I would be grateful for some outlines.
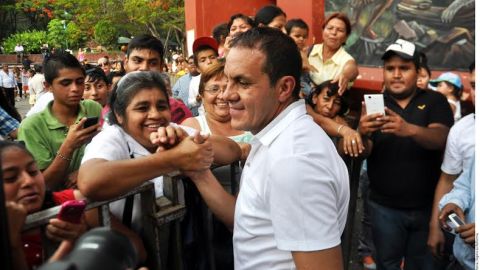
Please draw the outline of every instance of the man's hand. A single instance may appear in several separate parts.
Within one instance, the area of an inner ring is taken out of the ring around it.
[[[449,230],[453,229],[449,227],[446,222],[447,219],[449,214],[454,213],[456,213],[458,217],[462,220],[465,220],[464,214],[462,209],[457,205],[453,203],[447,203],[441,210],[439,216],[440,223],[444,229]]]
[[[179,127],[168,126],[166,127],[160,127],[157,131],[150,134],[150,139],[153,144],[158,145],[157,152],[163,151],[172,148],[178,144],[188,136],[187,132],[183,129]]]
[[[474,246],[475,242],[475,223],[470,223],[461,226],[456,229],[456,232],[459,233],[461,238],[468,244]]]
[[[384,115],[380,113],[367,115],[366,112],[365,102],[362,102],[362,109],[361,116],[359,122],[358,129],[359,133],[363,136],[368,136],[368,137],[374,132],[378,130],[385,124]]]
[[[68,133],[65,139],[64,144],[68,146],[69,150],[73,151],[79,148],[88,142],[99,132],[100,124],[98,123],[92,126],[85,128],[83,126],[87,118],[84,117],[76,124],[70,126]],[[67,153],[61,153],[65,155]]]
[[[411,124],[407,122],[399,115],[390,109],[386,107],[385,108],[386,115],[384,118],[385,124],[381,127],[381,131],[384,133],[390,133],[395,135],[399,137],[407,137],[412,136]]]
[[[439,258],[443,256],[444,254],[444,250],[445,238],[443,233],[438,223],[435,224],[430,226],[429,234],[427,244],[429,248],[431,253],[436,257]]]
[[[87,229],[86,223],[82,217],[82,223],[76,224],[68,222],[55,218],[52,219],[50,219],[49,223],[46,228],[46,234],[48,238],[56,241],[60,242],[64,240],[75,240],[84,233]]]
[[[177,162],[178,166],[181,171],[196,171],[209,169],[212,163],[214,158],[213,147],[210,141],[208,140],[209,136],[204,136],[198,132],[192,137],[188,137],[183,140],[175,147],[170,150],[176,151],[178,158]]]

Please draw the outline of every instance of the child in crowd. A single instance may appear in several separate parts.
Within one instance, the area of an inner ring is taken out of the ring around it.
[[[430,84],[435,87],[437,91],[443,94],[447,99],[450,105],[454,115],[455,122],[461,119],[461,107],[460,100],[461,94],[463,87],[460,76],[451,72],[447,72],[442,74],[436,79],[430,81]]]
[[[430,89],[429,84],[431,77],[431,71],[428,65],[426,56],[424,53],[420,53],[419,71],[418,74],[417,83],[417,87],[423,89]]]
[[[85,89],[83,94],[83,98],[93,100],[99,103],[102,107],[102,112],[101,117],[99,120],[101,127],[107,119],[108,110],[107,102],[111,86],[108,79],[103,70],[97,67],[86,71],[85,85]]]

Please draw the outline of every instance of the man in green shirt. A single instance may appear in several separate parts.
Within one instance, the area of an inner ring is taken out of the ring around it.
[[[99,123],[89,127],[83,127],[87,117],[100,117],[102,106],[93,100],[82,100],[84,86],[85,72],[76,58],[68,53],[61,52],[51,56],[44,64],[45,85],[47,89],[53,93],[54,99],[45,110],[26,119],[20,124],[18,139],[25,142],[27,148],[33,155],[39,168],[44,175],[46,184],[49,189],[56,190],[75,186],[77,173],[84,151],[85,146],[98,131]]]

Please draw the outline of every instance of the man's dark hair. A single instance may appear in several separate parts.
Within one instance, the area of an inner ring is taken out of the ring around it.
[[[421,52],[419,54],[419,60],[418,69],[420,69],[422,68],[426,70],[430,78],[431,76],[431,71],[428,65],[428,59],[425,53]]]
[[[130,53],[134,50],[138,50],[147,49],[155,51],[159,54],[161,60],[163,61],[164,55],[164,48],[162,42],[157,38],[153,36],[145,34],[134,37],[129,43],[126,55],[128,59]]]
[[[263,7],[256,13],[254,21],[257,26],[261,24],[265,25],[265,26],[271,23],[275,17],[282,15],[286,17],[286,13],[280,8],[278,6],[272,5],[268,5]]]
[[[79,62],[76,57],[69,53],[64,51],[57,51],[48,58],[43,64],[44,74],[45,80],[48,84],[52,84],[54,79],[58,77],[59,71],[64,68],[73,69],[79,69],[85,76],[85,71],[82,66]]]
[[[298,99],[300,88],[300,78],[302,67],[302,60],[297,46],[293,40],[282,32],[269,27],[255,27],[233,39],[231,44],[231,48],[241,48],[256,49],[265,54],[266,58],[262,68],[262,71],[268,75],[271,86],[275,85],[278,80],[284,76],[293,76],[295,80],[295,87],[292,93],[293,99]]]
[[[475,62],[472,62],[469,66],[469,72],[472,73],[475,69]]]
[[[309,28],[307,24],[301,19],[291,19],[286,23],[285,27],[287,35],[289,35],[293,27],[295,27],[307,30],[308,33],[309,29]]]
[[[111,84],[111,82],[107,77],[102,69],[98,67],[97,67],[87,70],[86,71],[86,78],[85,82],[87,82],[92,83],[90,82],[104,81],[107,85]]]
[[[210,50],[214,51],[215,54],[218,58],[218,51],[211,47],[207,45],[203,45],[199,47],[198,47],[196,51],[194,52],[193,57],[195,66],[199,67],[198,66],[198,54],[201,52],[208,50]]]
[[[241,19],[251,26],[252,28],[256,26],[255,21],[250,17],[241,13],[238,13],[231,16],[227,26],[228,28],[228,32],[229,32],[231,27],[233,24],[234,20],[239,19]]]
[[[222,23],[218,25],[213,29],[212,34],[213,38],[217,41],[218,44],[223,44],[223,43],[228,35],[229,33],[229,28],[227,27],[227,23]]]

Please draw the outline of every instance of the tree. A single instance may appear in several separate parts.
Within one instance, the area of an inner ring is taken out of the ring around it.
[[[66,29],[64,27],[65,20],[56,19],[52,19],[48,24],[48,32],[47,36],[48,40],[48,44],[52,47],[60,47],[65,48],[69,45],[64,42],[68,42],[67,39]]]
[[[118,36],[118,32],[116,27],[113,26],[112,22],[111,22],[107,20],[100,20],[95,26],[95,33],[94,31],[95,40],[102,45],[108,47],[110,47],[115,44]]]

